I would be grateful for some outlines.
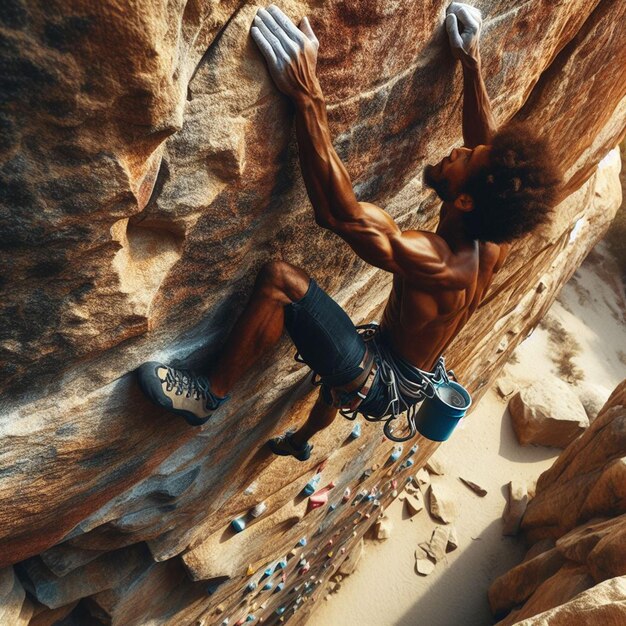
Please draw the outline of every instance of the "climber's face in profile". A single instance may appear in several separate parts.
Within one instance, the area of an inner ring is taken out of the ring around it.
[[[469,180],[487,166],[489,161],[490,146],[480,145],[472,149],[465,147],[453,149],[450,154],[435,165],[427,165],[424,170],[423,180],[425,184],[435,190],[439,197],[445,202],[453,202],[460,196]]]

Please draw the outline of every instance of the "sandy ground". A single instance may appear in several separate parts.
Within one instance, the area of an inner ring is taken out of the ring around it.
[[[462,427],[436,454],[446,466],[446,475],[432,479],[447,484],[460,506],[460,515],[455,524],[460,546],[426,578],[414,571],[414,552],[419,543],[429,540],[436,524],[425,510],[412,518],[407,515],[402,501],[396,500],[386,512],[393,523],[392,536],[386,541],[367,540],[364,555],[354,573],[342,581],[339,591],[323,600],[309,622],[310,626],[458,626],[484,626],[493,623],[486,596],[490,582],[521,561],[525,551],[521,539],[501,536],[501,515],[505,505],[505,486],[511,479],[518,478],[533,483],[561,451],[553,448],[521,447],[514,436],[505,402],[492,387]],[[623,287],[606,248],[600,243],[564,288],[542,324],[517,350],[505,370],[505,375],[519,385],[556,375],[573,384],[575,392],[590,386],[607,395],[626,374],[625,300]],[[489,493],[481,499],[458,480],[459,476],[472,480],[486,489]],[[555,353],[558,344],[569,348],[560,370]]]

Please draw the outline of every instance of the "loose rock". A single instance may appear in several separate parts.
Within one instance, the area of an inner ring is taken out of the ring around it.
[[[384,540],[389,538],[391,534],[393,528],[393,524],[389,518],[384,518],[375,523],[375,528],[376,538],[380,540]]]
[[[425,468],[429,474],[439,476],[444,475],[446,470],[445,465],[437,454],[433,454],[425,464]]]
[[[450,532],[449,528],[444,526],[437,526],[433,532],[429,545],[430,550],[429,552],[437,562],[443,559],[446,553]]]
[[[504,523],[502,531],[503,535],[511,536],[518,535],[520,524],[527,507],[529,498],[528,499],[527,487],[525,482],[515,480],[508,483],[508,501],[502,518]]]
[[[417,573],[423,576],[427,576],[433,572],[435,568],[435,564],[431,560],[427,559],[417,559],[415,566]]]
[[[430,488],[429,495],[429,509],[432,516],[437,519],[445,523],[452,523],[458,516],[458,506],[454,499],[454,497],[448,490],[448,489],[440,484],[433,483]]]
[[[448,527],[449,532],[447,545],[446,548],[446,552],[450,552],[456,550],[459,544],[457,536],[457,531],[455,526],[452,525]]]
[[[496,382],[496,388],[499,394],[502,398],[506,398],[513,394],[517,389],[517,385],[513,381],[506,377],[499,377]]]
[[[424,501],[421,492],[416,493],[418,494],[407,494],[405,501],[406,509],[409,515],[412,517],[424,509]]]
[[[458,478],[469,488],[475,493],[481,497],[487,496],[487,490],[475,483],[462,477]]]
[[[582,404],[570,386],[557,378],[554,377],[538,381],[512,395],[508,406],[514,431],[521,446],[531,444],[564,448],[581,434],[589,425],[589,419]]]

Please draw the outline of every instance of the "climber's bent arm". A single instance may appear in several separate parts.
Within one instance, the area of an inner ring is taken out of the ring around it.
[[[470,148],[490,144],[496,131],[496,125],[492,112],[491,105],[481,72],[481,60],[479,46],[480,31],[482,26],[482,18],[479,10],[466,4],[454,2],[447,8],[446,27],[451,48],[455,57],[460,60],[463,70],[463,114],[462,118],[464,145]]]

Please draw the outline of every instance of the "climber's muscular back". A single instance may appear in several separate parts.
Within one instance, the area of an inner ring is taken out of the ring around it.
[[[494,275],[503,262],[506,251],[502,246],[491,243],[470,242],[446,259],[453,281],[444,280],[437,286],[424,286],[419,279],[411,280],[411,275],[394,275],[392,290],[384,312],[381,326],[391,339],[394,350],[407,361],[423,370],[431,370],[438,358],[474,312],[490,286]]]

